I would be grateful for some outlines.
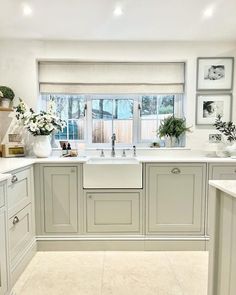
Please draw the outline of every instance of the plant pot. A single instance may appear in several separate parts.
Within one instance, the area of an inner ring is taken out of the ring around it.
[[[1,98],[0,101],[0,107],[5,108],[10,108],[11,102],[11,100],[7,98]]]
[[[177,139],[176,137],[172,137],[166,136],[165,139],[165,147],[170,148],[176,147],[178,143]]]
[[[226,147],[226,151],[230,154],[231,158],[236,158],[236,141],[234,141],[232,145],[231,143],[231,145]]]
[[[52,151],[52,149],[50,141],[50,136],[40,135],[42,136],[35,136],[34,141],[33,147],[33,151],[36,157],[41,158],[45,158],[49,157]]]

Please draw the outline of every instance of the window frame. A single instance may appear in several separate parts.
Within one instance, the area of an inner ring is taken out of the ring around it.
[[[119,97],[119,99],[133,99],[133,130],[132,143],[128,144],[116,143],[117,148],[128,147],[135,145],[141,147],[149,147],[152,141],[153,140],[142,140],[141,135],[141,105],[143,96],[169,96],[174,95],[174,116],[179,117],[184,117],[184,113],[185,93],[155,93],[125,94],[92,94],[60,93],[40,93],[40,98],[44,95],[76,95],[84,97],[85,106],[84,127],[84,139],[68,139],[69,130],[67,128],[67,140],[76,143],[85,143],[87,148],[102,148],[106,149],[110,148],[111,143],[92,143],[92,126],[93,122],[92,113],[92,101],[94,98],[99,96],[110,97],[110,99],[116,99],[113,97]],[[56,143],[61,140],[56,139]],[[157,130],[158,128],[158,121],[157,119]],[[76,119],[67,119],[70,120],[78,120]],[[125,96],[123,98],[118,96]],[[40,105],[42,108],[42,103]]]

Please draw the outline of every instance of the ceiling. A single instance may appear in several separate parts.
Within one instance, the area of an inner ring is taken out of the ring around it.
[[[23,1],[19,0],[0,0],[0,38],[35,39],[66,40],[102,40],[111,41],[122,40],[133,41],[137,40],[156,41],[236,41],[236,0],[216,0],[212,1],[204,0],[123,0],[119,1],[111,0],[27,0]],[[113,14],[117,5],[123,10],[123,14],[119,16]],[[30,8],[23,13],[24,5]]]

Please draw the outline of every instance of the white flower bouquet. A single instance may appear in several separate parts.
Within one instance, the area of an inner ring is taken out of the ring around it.
[[[63,131],[63,130],[66,126],[66,122],[60,119],[56,114],[54,110],[54,102],[51,100],[49,104],[48,110],[47,112],[43,111],[38,112],[40,113],[35,113],[32,108],[28,109],[26,105],[22,99],[20,99],[20,103],[15,108],[15,115],[17,120],[21,122],[26,129],[30,131],[29,132],[35,136],[44,135],[49,135],[54,131]]]

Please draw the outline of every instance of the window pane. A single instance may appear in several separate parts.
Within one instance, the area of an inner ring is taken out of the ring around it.
[[[116,119],[132,119],[133,117],[133,100],[125,99],[115,99],[114,102],[114,111],[113,118]]]
[[[143,96],[142,99],[141,112],[141,116],[144,118],[150,118],[154,117],[155,118],[157,114],[157,97],[155,96]]]
[[[156,135],[157,131],[157,120],[142,120],[141,123],[141,136],[142,140],[146,141],[154,139],[158,136]]]
[[[99,119],[110,120],[112,119],[113,101],[109,99],[93,99],[92,102],[92,113],[93,119]]]
[[[123,99],[109,97],[109,99],[92,99],[92,114],[93,120],[92,127],[93,125],[92,136],[92,143],[109,143],[111,140],[112,133],[116,133],[117,139],[117,143],[121,143],[132,144],[133,130],[133,99]]]
[[[92,142],[95,143],[109,143],[112,135],[112,120],[99,120],[95,119],[97,120],[93,120],[92,129]]]
[[[84,114],[85,100],[83,96],[79,95],[54,94],[52,95],[47,94],[42,96],[42,106],[44,110],[47,110],[50,99],[54,100],[56,107],[56,112],[59,117],[67,122],[67,126],[62,132],[58,132],[55,136],[55,140],[84,140]]]
[[[167,115],[173,115],[174,113],[174,95],[169,95],[171,96],[161,96],[159,99],[159,114],[164,115],[164,114]]]
[[[150,141],[156,139],[157,135],[157,130],[160,123],[164,118],[174,114],[174,100],[175,96],[173,95],[162,95],[150,96],[146,95],[148,96],[142,96],[141,107],[141,141]]]
[[[133,121],[131,120],[114,120],[113,125],[113,131],[116,135],[116,141],[117,143],[128,144],[132,144],[133,140],[132,141],[133,133]]]

